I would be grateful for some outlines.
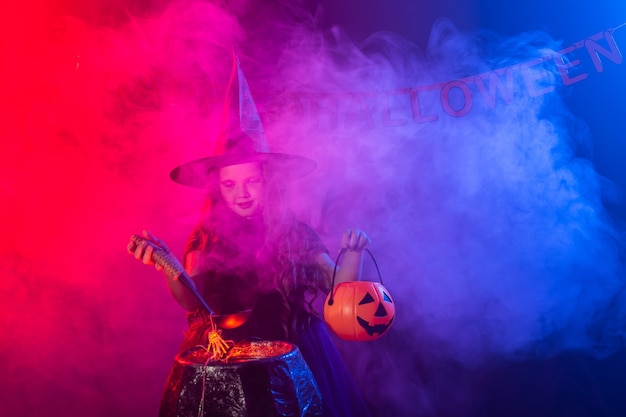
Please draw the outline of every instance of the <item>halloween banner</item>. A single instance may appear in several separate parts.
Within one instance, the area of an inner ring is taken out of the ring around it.
[[[602,73],[608,65],[622,65],[623,57],[614,35],[615,31],[623,27],[625,23],[614,28],[606,29],[557,51],[547,51],[536,58],[461,78],[422,85],[377,92],[357,92],[335,93],[311,92],[282,95],[274,93],[261,93],[268,102],[265,108],[264,117],[271,121],[272,115],[283,118],[286,112],[292,120],[303,119],[313,120],[321,127],[336,128],[340,127],[349,128],[355,125],[369,128],[405,126],[410,123],[432,123],[445,118],[458,118],[470,115],[477,105],[492,109],[498,105],[511,104],[519,94],[534,98],[554,92],[557,84],[568,87],[586,80],[592,72]]]

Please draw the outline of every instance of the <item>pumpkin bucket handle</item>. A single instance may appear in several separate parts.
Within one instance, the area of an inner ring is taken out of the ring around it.
[[[336,260],[332,278],[331,291],[330,296],[328,300],[328,306],[332,306],[334,303],[335,279],[339,261],[341,257],[347,250],[346,248],[342,248],[339,252]],[[381,286],[383,283],[381,273],[376,261],[373,255],[370,250],[366,248],[365,250],[370,256],[373,262],[377,272]]]

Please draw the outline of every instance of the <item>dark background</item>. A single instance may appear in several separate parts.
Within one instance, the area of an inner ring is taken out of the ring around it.
[[[562,352],[546,359],[528,360],[513,363],[496,361],[478,369],[467,369],[453,362],[445,363],[439,368],[429,367],[427,356],[417,357],[411,366],[422,383],[446,380],[447,390],[454,391],[456,383],[468,394],[449,403],[444,396],[434,399],[432,414],[439,416],[551,416],[626,416],[626,353],[622,350],[603,358],[596,358],[577,352]],[[339,26],[357,43],[378,31],[396,32],[425,50],[432,25],[440,18],[450,18],[462,31],[473,32],[487,30],[503,36],[514,36],[520,33],[536,30],[545,31],[565,46],[626,22],[626,5],[623,0],[601,1],[529,0],[522,2],[490,0],[443,0],[432,2],[401,0],[324,0],[316,1],[308,0],[305,6],[318,14],[319,22],[323,27]],[[607,65],[603,73],[590,72],[589,78],[563,90],[565,103],[574,114],[588,126],[590,142],[577,151],[592,161],[597,171],[608,179],[602,199],[616,224],[626,222],[626,202],[623,195],[626,188],[626,102],[626,64],[617,65]],[[74,15],[90,23],[112,25],[133,15],[149,14],[165,5],[166,1],[132,0],[112,2],[99,1],[89,2],[76,0],[45,4],[48,13]],[[247,8],[250,22],[260,25],[264,22],[254,22],[254,9],[263,9],[261,1],[230,2],[233,7]],[[625,45],[626,31],[626,26],[615,33],[619,45]],[[379,416],[394,416],[393,412],[380,406],[374,412]],[[80,411],[68,411],[68,415],[79,415]],[[35,409],[45,409],[38,404]],[[407,398],[409,404],[415,399]]]

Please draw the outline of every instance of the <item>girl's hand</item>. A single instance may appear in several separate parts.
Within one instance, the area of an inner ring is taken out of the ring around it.
[[[358,229],[347,229],[343,234],[341,240],[341,249],[345,249],[349,251],[361,251],[367,248],[371,244],[371,240],[369,236],[364,232]]]
[[[136,240],[131,239],[127,247],[128,252],[132,254],[136,259],[140,260],[147,265],[153,265],[159,271],[163,270],[163,265],[154,261],[153,254],[155,247],[162,249],[166,252],[169,252],[169,250],[163,241],[159,239],[146,230],[144,230],[138,244]]]

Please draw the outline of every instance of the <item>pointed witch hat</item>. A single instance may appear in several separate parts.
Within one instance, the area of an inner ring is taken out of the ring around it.
[[[238,57],[233,51],[233,66],[227,89],[222,118],[222,125],[216,143],[213,155],[188,162],[172,170],[170,174],[171,179],[180,184],[197,188],[206,188],[209,182],[210,173],[216,169],[226,166],[252,162],[264,163],[267,172],[275,175],[279,174],[282,179],[289,180],[306,176],[316,168],[316,163],[305,157],[287,154],[270,152],[258,112],[240,65]]]

